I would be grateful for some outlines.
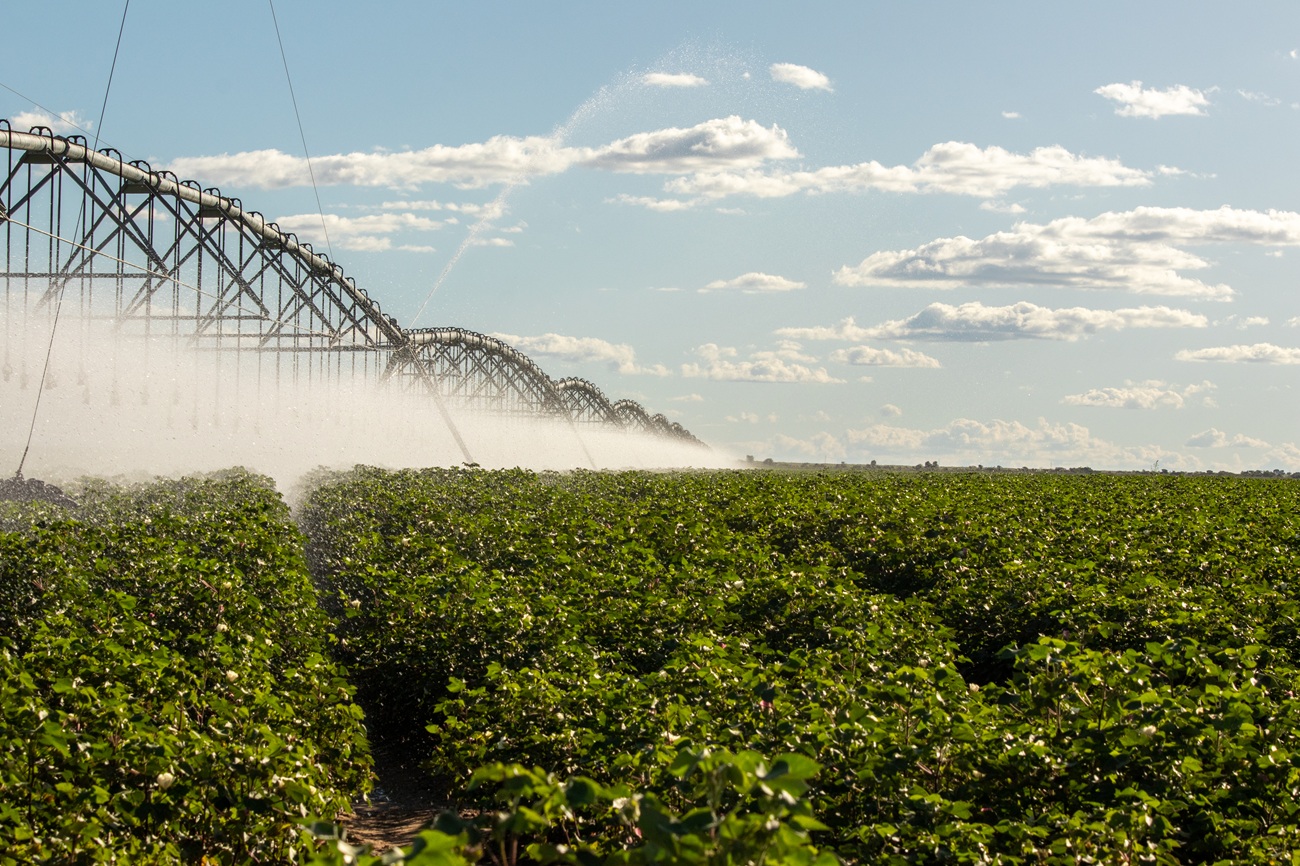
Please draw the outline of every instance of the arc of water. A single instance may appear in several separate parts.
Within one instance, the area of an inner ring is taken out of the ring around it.
[[[473,224],[463,240],[441,271],[421,305],[412,318],[410,327],[416,327],[422,315],[434,296],[466,251],[504,209],[505,204],[513,190],[523,182],[525,178],[521,176],[509,181],[485,210],[483,215]]]
[[[518,174],[509,179],[498,194],[485,209],[483,214],[474,224],[441,271],[422,303],[412,318],[410,327],[415,327],[434,296],[468,249],[479,237],[503,213],[507,201],[515,189],[527,181],[527,174]],[[566,120],[553,129],[547,138],[557,149],[562,147],[577,126],[628,86],[636,79],[626,73],[615,85],[604,85],[574,110]]]

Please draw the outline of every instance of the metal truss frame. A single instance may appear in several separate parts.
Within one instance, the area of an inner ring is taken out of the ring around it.
[[[44,126],[20,133],[0,118],[0,282],[4,316],[53,317],[59,304],[75,304],[80,317],[103,320],[121,335],[169,338],[202,350],[261,353],[280,375],[326,379],[346,371],[430,393],[469,460],[469,454],[446,410],[449,403],[510,415],[538,415],[578,423],[595,423],[698,441],[681,427],[627,399],[612,403],[591,381],[574,378],[552,380],[532,359],[500,340],[460,328],[405,329],[334,263],[238,200],[138,161],[127,162],[113,149],[93,150],[81,136],[60,137]]]

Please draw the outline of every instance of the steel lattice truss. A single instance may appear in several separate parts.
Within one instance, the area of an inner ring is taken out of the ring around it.
[[[542,415],[579,423],[597,423],[695,440],[684,428],[625,399],[612,404],[594,384],[582,379],[551,380],[534,361],[498,339],[456,328],[406,330],[334,263],[237,200],[137,161],[125,162],[114,149],[94,150],[80,136],[59,137],[43,126],[20,133],[0,118],[0,277],[6,322],[53,319],[58,303],[73,305],[81,317],[104,322],[122,336],[168,337],[188,347],[223,352],[255,353],[279,375],[322,380],[345,373],[428,392],[442,409],[447,402],[510,415]]]
[[[433,388],[440,398],[473,408],[511,415],[543,415],[579,422],[599,423],[693,440],[688,431],[660,415],[650,416],[639,404],[626,399],[613,404],[595,384],[580,378],[553,380],[530,358],[499,339],[457,327],[405,330],[406,343],[401,351],[392,353],[384,378],[408,381],[414,387]]]

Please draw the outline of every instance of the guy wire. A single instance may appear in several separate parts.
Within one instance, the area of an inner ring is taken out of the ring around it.
[[[56,333],[67,283],[65,281],[57,289],[55,310],[51,326],[50,334],[25,445],[15,476],[18,480],[22,478],[22,470],[29,452],[47,377]],[[93,149],[98,150],[99,136],[102,126],[125,26],[126,19],[129,8],[129,0],[125,0],[123,12],[98,121],[95,127],[95,137]],[[83,195],[77,223],[78,227],[75,234],[80,235],[85,216],[85,198]]]
[[[283,43],[280,33],[273,0],[268,0],[290,94],[311,182],[321,220],[322,230],[330,259],[334,258],[320,196],[316,181],[294,90]]]

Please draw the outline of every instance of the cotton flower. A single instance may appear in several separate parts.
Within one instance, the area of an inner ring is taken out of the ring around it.
[[[161,790],[165,790],[172,786],[175,780],[175,776],[169,772],[163,772],[157,775],[156,780],[157,787]]]

